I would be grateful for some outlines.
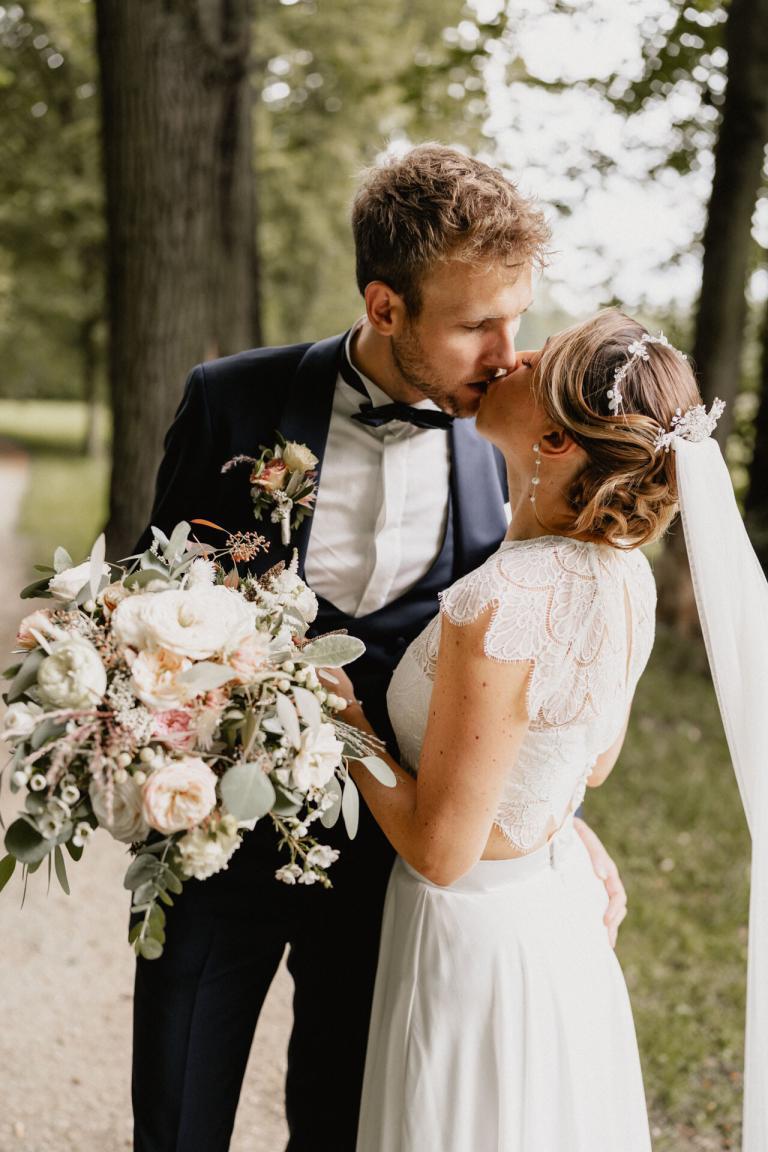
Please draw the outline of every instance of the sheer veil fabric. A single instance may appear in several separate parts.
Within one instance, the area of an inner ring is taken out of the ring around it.
[[[752,858],[747,988],[743,1152],[768,1152],[768,845],[768,782],[768,584],[744,526],[725,461],[714,438],[691,443],[678,437],[674,443],[681,515],[697,605],[719,707],[752,840]]]

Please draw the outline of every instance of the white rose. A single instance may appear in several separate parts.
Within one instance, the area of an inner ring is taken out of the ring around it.
[[[6,710],[3,722],[3,726],[0,738],[5,739],[24,740],[32,733],[43,714],[43,709],[36,704],[20,702],[10,705]]]
[[[295,442],[287,442],[282,450],[282,457],[288,469],[293,472],[305,472],[313,470],[318,463],[318,459],[309,449],[306,445]]]
[[[337,740],[333,724],[321,723],[314,738],[310,730],[304,730],[301,746],[295,757],[292,768],[294,786],[303,792],[307,792],[311,786],[321,788],[331,779],[337,766],[341,763],[343,744]]]
[[[50,655],[44,658],[39,667],[37,675],[37,684],[43,700],[55,707],[76,709],[95,706],[102,698],[107,686],[107,674],[97,650],[85,637],[72,636],[67,639],[57,641],[52,645]]]
[[[278,597],[281,604],[295,608],[307,623],[311,623],[315,620],[318,610],[318,602],[315,594],[298,575],[289,569],[285,569],[273,580],[272,589]]]
[[[248,602],[235,590],[220,585],[196,587],[183,591],[174,590],[138,595],[122,601],[113,615],[113,630],[119,642],[135,648],[158,647],[190,659],[205,659],[237,647],[254,629],[253,612]]]
[[[131,776],[127,776],[119,782],[115,779],[111,785],[93,779],[89,787],[89,794],[93,810],[99,824],[110,832],[115,839],[125,843],[143,841],[148,836],[150,829],[143,815],[141,790]]]
[[[198,757],[186,757],[168,763],[150,774],[144,787],[143,796],[143,809],[144,817],[151,827],[166,835],[195,827],[209,814],[216,804],[216,774]]]
[[[90,560],[79,565],[66,569],[52,577],[48,584],[48,589],[56,599],[68,602],[75,600],[78,594],[90,580]],[[105,563],[102,568],[102,574],[108,577],[110,576],[110,567]]]
[[[204,880],[227,867],[230,859],[240,844],[240,838],[237,831],[237,823],[233,817],[229,816],[223,818],[215,829],[194,828],[187,832],[178,842],[178,847],[181,857],[182,869],[186,875],[200,880]]]
[[[193,662],[161,649],[140,652],[131,663],[131,679],[132,687],[136,695],[147,707],[163,711],[179,707],[191,698],[192,694],[189,687],[181,682],[180,676]]]

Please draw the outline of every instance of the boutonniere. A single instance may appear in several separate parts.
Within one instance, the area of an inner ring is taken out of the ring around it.
[[[222,466],[222,474],[243,463],[251,465],[250,480],[255,519],[259,520],[269,510],[271,522],[280,525],[282,543],[287,546],[290,542],[290,535],[312,511],[317,492],[317,458],[306,445],[286,440],[278,434],[278,441],[274,448],[262,446],[259,457],[243,455],[232,458]]]

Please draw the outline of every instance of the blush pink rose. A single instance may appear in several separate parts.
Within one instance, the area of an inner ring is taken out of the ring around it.
[[[192,715],[187,711],[180,709],[171,709],[155,713],[153,717],[152,737],[179,751],[189,751],[195,744],[196,734]]]
[[[274,491],[283,489],[287,483],[289,471],[283,459],[276,458],[266,465],[258,475],[251,475],[251,483],[267,491]]]
[[[260,633],[254,633],[243,641],[227,658],[227,663],[233,670],[241,683],[247,683],[251,681],[256,673],[263,669],[269,653],[270,639],[267,635]]]

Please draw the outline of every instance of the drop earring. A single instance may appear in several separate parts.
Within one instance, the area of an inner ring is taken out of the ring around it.
[[[535,466],[533,475],[530,482],[531,488],[529,499],[535,509],[537,489],[540,483],[540,475],[539,475],[541,464],[540,446],[538,442],[532,446],[535,460]]]

